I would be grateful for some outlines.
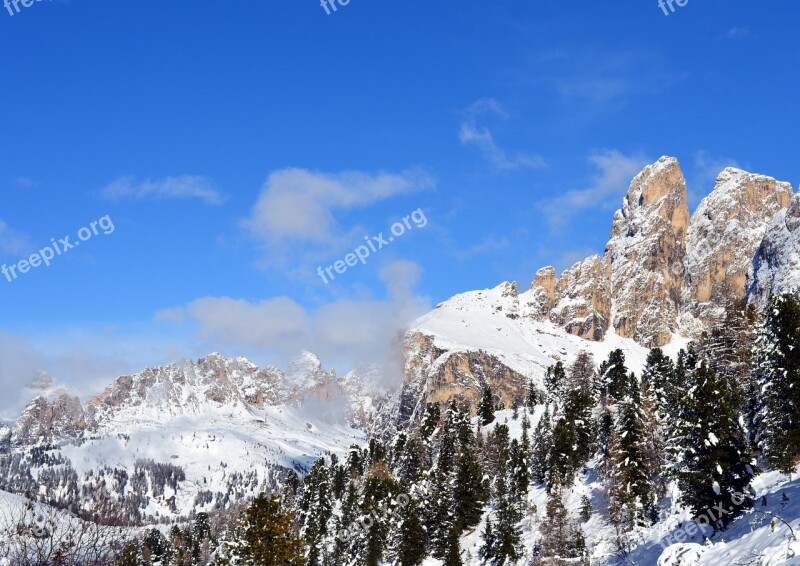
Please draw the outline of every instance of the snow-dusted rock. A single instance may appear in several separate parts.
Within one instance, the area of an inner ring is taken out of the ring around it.
[[[678,161],[670,157],[662,157],[658,162],[645,168],[632,182],[622,207],[614,216],[611,238],[606,247],[606,259],[611,271],[612,323],[618,335],[632,338],[641,344],[650,347],[669,343],[677,329],[686,238],[689,222],[685,180]]]
[[[605,262],[598,254],[574,265],[563,273],[558,282],[556,290],[557,301],[552,310],[550,317],[552,322],[565,329],[568,333],[591,340],[602,340],[608,328],[611,311],[611,303],[610,282]]]
[[[683,324],[688,330],[699,329],[723,316],[726,303],[731,299],[744,298],[746,274],[769,223],[779,211],[789,206],[793,193],[791,185],[767,176],[748,173],[739,169],[727,168],[719,176],[713,191],[704,198],[691,218],[687,239],[687,252],[682,300]]]
[[[8,453],[11,447],[11,443],[12,431],[9,427],[4,424],[0,423],[0,455]]]
[[[15,423],[12,432],[11,443],[16,446],[27,445],[47,444],[61,440],[80,436],[86,428],[86,416],[79,398],[61,394],[52,402],[40,395],[29,403]]]
[[[800,192],[795,194],[788,209],[782,211],[769,223],[766,232],[753,260],[747,275],[747,301],[759,308],[765,307],[771,295],[798,291],[800,287]]]

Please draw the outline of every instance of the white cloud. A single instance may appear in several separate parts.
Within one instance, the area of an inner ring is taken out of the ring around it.
[[[412,293],[421,272],[420,267],[413,262],[396,261],[383,268],[379,276],[387,287],[389,298],[382,300],[372,298],[344,299],[309,309],[285,296],[258,301],[251,301],[226,297],[207,297],[196,300],[185,306],[156,313],[157,320],[176,322],[182,320],[192,323],[196,328],[198,338],[242,352],[255,350],[269,353],[271,357],[285,363],[298,353],[306,349],[317,354],[326,364],[347,370],[362,364],[375,363],[388,367],[396,341],[409,323],[430,309],[430,300]]]
[[[32,245],[27,236],[11,228],[2,220],[0,220],[0,254],[7,255],[15,255],[24,254],[30,251]]]
[[[0,331],[0,389],[9,393],[0,399],[0,421],[15,419],[26,404],[39,394],[50,395],[63,392],[84,398],[98,392],[115,378],[133,368],[124,361],[125,355],[120,355],[121,337],[104,333],[89,333],[73,330],[61,331],[50,336],[40,336],[35,340],[28,336]],[[29,385],[40,376],[43,371],[53,378],[52,385],[43,392]],[[139,342],[131,345],[129,353],[135,351],[139,353],[147,349]],[[86,344],[93,344],[94,351],[86,350]]]
[[[132,177],[128,176],[116,179],[100,191],[101,196],[107,199],[116,201],[126,199],[136,200],[151,199],[161,200],[197,198],[211,205],[220,205],[227,199],[208,177],[197,175],[182,175],[153,180],[148,179],[138,182]]]
[[[477,118],[483,114],[493,114],[504,119],[509,116],[499,103],[493,98],[477,100],[465,111],[466,119],[461,123],[459,131],[459,140],[462,145],[473,145],[479,148],[484,157],[496,168],[508,170],[522,168],[541,169],[547,166],[543,157],[534,153],[526,153],[518,152],[510,155],[498,145],[489,129],[477,125]]]
[[[568,190],[559,197],[542,201],[539,205],[552,229],[559,229],[577,211],[593,207],[606,208],[615,206],[620,202],[627,190],[632,179],[651,161],[642,155],[627,156],[616,150],[607,150],[590,155],[589,162],[599,171],[593,177],[589,185],[585,188]]]
[[[739,39],[750,35],[750,31],[748,27],[732,27],[725,33],[725,37],[729,39]]]
[[[594,45],[589,48],[576,49],[572,48],[565,51],[544,51],[534,61],[534,67],[526,70],[526,79],[536,85],[549,85],[561,99],[571,103],[573,109],[575,102],[586,104],[590,113],[595,114],[622,108],[631,96],[656,95],[685,79],[686,74],[673,74],[660,56],[642,49],[631,51],[610,49]]]
[[[30,178],[22,176],[17,176],[14,181],[16,185],[25,188],[36,188],[42,184]]]
[[[250,216],[244,223],[251,232],[269,242],[286,239],[316,243],[323,243],[335,237],[336,231],[335,211],[367,206],[388,198],[433,186],[433,181],[428,175],[420,171],[407,171],[400,174],[379,173],[373,175],[356,171],[328,174],[301,169],[291,168],[274,172],[269,177]]]
[[[350,249],[359,243],[366,234],[359,226],[343,227],[336,217],[343,212],[366,207],[390,198],[432,188],[436,185],[431,176],[422,170],[409,170],[396,174],[383,172],[374,174],[352,171],[330,174],[295,168],[274,171],[267,180],[249,216],[242,221],[242,226],[266,248],[264,264],[283,266],[289,258],[296,264],[313,263],[345,248]]]
[[[509,247],[510,243],[508,237],[497,238],[490,236],[473,245],[465,247],[461,246],[453,247],[452,253],[458,260],[465,260],[477,255],[489,253],[497,253]]]

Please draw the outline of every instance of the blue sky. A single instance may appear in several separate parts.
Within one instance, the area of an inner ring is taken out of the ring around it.
[[[317,0],[169,1],[44,0],[13,14],[0,9],[4,104],[0,116],[0,261],[10,265],[108,214],[115,228],[11,281],[0,276],[0,382],[18,388],[40,366],[63,382],[91,390],[119,373],[185,356],[196,357],[214,350],[280,364],[304,346],[318,351],[326,365],[340,369],[369,358],[404,321],[456,293],[514,280],[527,287],[537,268],[551,263],[561,269],[605,246],[612,215],[635,172],[664,153],[680,158],[694,204],[711,190],[716,172],[731,163],[798,184],[796,98],[800,52],[795,35],[800,7],[790,1],[691,0],[666,17],[655,0],[603,2],[353,0],[328,16]],[[315,273],[419,208],[427,220],[326,285]]]

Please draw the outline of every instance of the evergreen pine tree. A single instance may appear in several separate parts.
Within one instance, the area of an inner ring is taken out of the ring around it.
[[[748,451],[740,408],[735,402],[734,388],[731,384],[711,370],[703,363],[689,374],[690,388],[687,393],[685,414],[677,426],[677,442],[674,447],[676,464],[673,473],[682,492],[682,502],[691,507],[697,516],[704,514],[714,516],[716,528],[724,528],[734,518],[752,506],[750,484],[757,471],[753,466],[751,457]],[[721,515],[717,510],[721,507],[727,511]]]
[[[598,378],[600,393],[609,395],[613,400],[617,400],[623,397],[630,383],[628,371],[625,365],[625,356],[621,349],[616,349],[609,354],[609,358],[600,365]]]
[[[480,557],[484,559],[485,564],[495,564],[497,542],[497,538],[492,523],[491,516],[487,517],[481,539],[482,543],[479,553]]]
[[[654,500],[650,484],[650,475],[646,463],[646,453],[645,420],[641,408],[641,401],[638,395],[624,397],[618,404],[618,413],[612,437],[610,485],[611,517],[614,524],[629,528],[637,525],[644,526],[648,524],[654,504]]]
[[[566,374],[563,364],[559,361],[553,366],[548,367],[544,377],[544,381],[546,389],[547,399],[549,403],[554,403],[563,404],[568,386]]]
[[[420,516],[420,511],[418,503],[413,497],[409,497],[408,504],[400,508],[399,513],[401,522],[397,558],[400,566],[419,566],[427,556],[427,534]]]
[[[481,398],[477,410],[482,425],[485,426],[493,422],[495,419],[494,413],[495,413],[493,393],[491,389],[487,384],[483,389]]]
[[[522,518],[519,507],[515,501],[508,482],[508,472],[504,459],[499,464],[495,481],[496,517],[496,546],[494,551],[496,564],[500,565],[513,563],[521,557],[520,543],[521,539],[521,533],[518,523]]]
[[[561,485],[556,485],[550,495],[547,504],[547,519],[543,522],[541,527],[542,537],[534,563],[538,566],[570,566],[588,564],[586,556],[585,539],[582,529],[575,522],[570,519],[562,498]]]
[[[324,458],[319,458],[303,480],[303,493],[300,506],[301,510],[302,534],[308,547],[308,559],[310,563],[320,563],[323,555],[324,541],[328,532],[328,525],[333,509],[333,496],[330,486],[329,471],[325,464]]]
[[[533,410],[539,402],[539,396],[538,391],[535,386],[532,378],[528,383],[526,394],[526,405],[529,409]]]
[[[548,479],[548,475],[549,455],[552,448],[552,430],[549,409],[546,409],[533,432],[532,441],[532,450],[531,469],[534,480],[541,484],[545,484]]]
[[[261,493],[243,513],[241,528],[241,538],[232,550],[233,563],[245,566],[301,566],[305,564],[302,541],[293,534],[293,516],[283,509],[278,497],[268,497]]]
[[[552,445],[548,455],[547,472],[549,476],[547,486],[549,490],[556,483],[570,485],[576,472],[574,450],[576,444],[575,427],[562,416],[557,420],[552,432]]]
[[[800,300],[791,295],[784,295],[773,299],[769,307],[765,327],[759,338],[759,370],[763,399],[758,421],[762,429],[760,445],[770,466],[787,474],[793,473],[800,453]]]
[[[570,436],[574,438],[575,443],[571,452],[571,466],[573,470],[579,470],[588,462],[594,450],[594,444],[596,433],[595,426],[592,416],[592,411],[594,403],[588,386],[576,385],[568,394],[564,409],[564,418],[566,423],[572,430]]]

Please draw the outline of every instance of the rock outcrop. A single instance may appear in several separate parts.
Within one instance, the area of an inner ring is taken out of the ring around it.
[[[86,415],[79,398],[62,394],[52,402],[41,396],[30,402],[24,410],[12,429],[11,442],[14,446],[27,445],[47,444],[66,439],[79,437],[87,427]]]
[[[690,220],[685,179],[677,159],[664,156],[635,176],[613,221],[610,237],[603,256],[592,256],[558,274],[553,266],[539,269],[528,291],[518,295],[515,284],[505,283],[496,288],[457,295],[421,319],[405,339],[405,384],[399,413],[406,416],[415,416],[427,401],[445,401],[454,398],[473,403],[485,384],[494,385],[496,394],[505,401],[516,399],[526,379],[539,380],[548,364],[568,360],[581,348],[608,355],[603,344],[593,349],[590,343],[611,340],[643,360],[641,349],[667,345],[678,335],[693,338],[721,315],[731,298],[745,298],[763,307],[770,294],[800,288],[800,197],[792,197],[791,185],[729,167],[720,174],[712,193],[706,197]],[[570,342],[573,336],[589,341],[576,345]]]
[[[762,310],[768,303],[770,296],[786,293],[795,293],[800,291],[800,191],[793,198],[788,209],[782,211],[769,223],[762,241],[755,255],[747,275],[747,302]]]
[[[574,265],[563,273],[557,284],[555,293],[558,300],[550,312],[550,321],[563,328],[569,333],[586,339],[598,341],[602,339],[608,329],[611,311],[611,291],[607,265],[600,256],[596,255]]]
[[[399,421],[406,422],[420,417],[427,403],[439,403],[444,406],[452,399],[475,409],[485,386],[491,387],[499,401],[510,407],[524,400],[529,377],[508,367],[495,356],[482,350],[471,352],[449,352],[435,346],[433,337],[417,332],[408,334],[405,339],[406,363],[406,381],[399,402]]]
[[[686,235],[689,224],[689,215],[685,180],[677,160],[663,156],[658,162],[645,168],[632,182],[622,207],[615,215],[610,240],[606,248],[606,258],[611,275],[611,293],[613,304],[612,324],[617,334],[632,338],[646,347],[663,345],[670,342],[678,326]]]
[[[678,327],[683,269],[689,220],[685,179],[676,158],[663,157],[657,162],[645,168],[631,183],[621,209],[615,213],[610,238],[603,257],[593,256],[575,264],[558,278],[554,268],[547,267],[538,271],[531,287],[531,297],[526,306],[531,317],[537,320],[550,320],[571,334],[595,341],[602,340],[611,325],[618,335],[631,338],[648,347],[669,343]]]
[[[793,193],[791,185],[766,176],[753,174],[734,168],[727,168],[719,176],[712,192],[704,198],[691,218],[687,239],[687,255],[682,295],[682,324],[688,334],[693,335],[724,316],[724,308],[730,300],[744,298],[746,275],[765,233],[768,224],[780,210],[789,206]]]

